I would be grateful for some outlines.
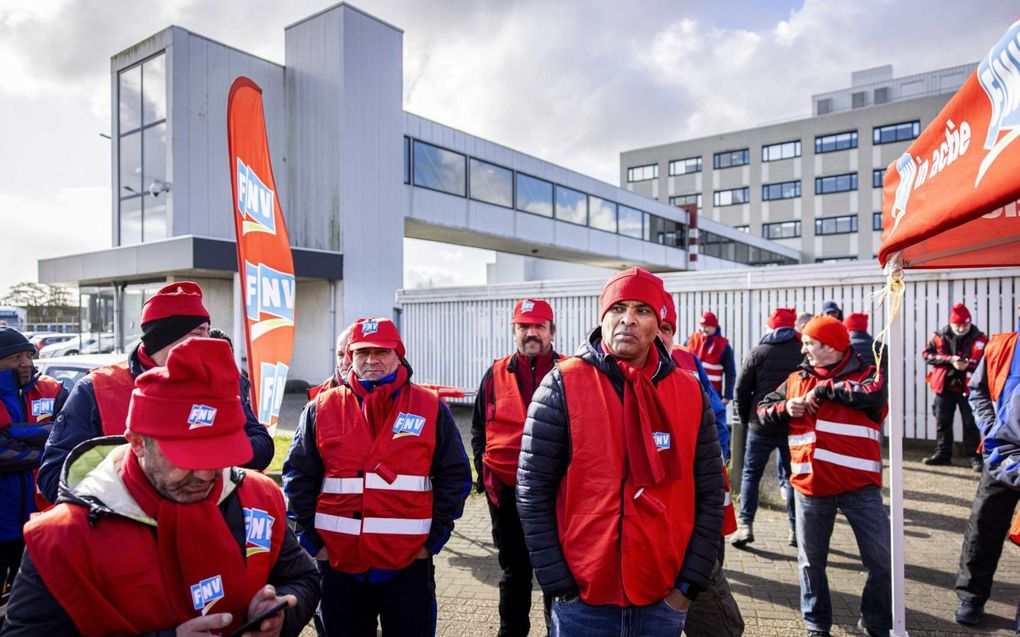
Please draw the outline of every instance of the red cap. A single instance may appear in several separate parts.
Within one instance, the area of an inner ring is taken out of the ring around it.
[[[153,321],[173,316],[197,316],[209,318],[209,313],[203,304],[202,295],[202,290],[198,284],[188,281],[170,283],[162,288],[143,305],[140,324],[144,325]]]
[[[646,304],[655,310],[659,323],[666,317],[667,310],[663,302],[664,288],[661,279],[641,268],[632,268],[618,273],[607,281],[600,296],[600,321],[615,303],[622,301],[638,301]]]
[[[670,325],[675,332],[676,329],[678,316],[675,304],[671,293],[664,291],[663,304],[666,310],[666,314],[661,323]]]
[[[222,339],[191,338],[171,350],[165,367],[155,367],[138,376],[131,397],[126,427],[134,433],[157,439],[163,454],[171,464],[183,469],[196,470],[220,469],[247,463],[253,456],[253,449],[244,428],[246,418],[239,395],[239,373],[229,344]]]
[[[829,346],[838,351],[845,352],[850,346],[850,340],[847,328],[836,318],[829,315],[818,315],[811,319],[803,328],[802,333],[819,342]]]
[[[796,322],[796,312],[795,308],[785,308],[781,307],[775,309],[768,318],[767,322],[768,328],[774,330],[783,327],[788,327],[793,328]]]
[[[702,317],[699,321],[699,325],[718,328],[719,324],[718,319],[714,313],[710,311],[705,311]]]
[[[401,359],[405,356],[405,348],[396,325],[389,318],[375,318],[357,319],[351,330],[350,341],[347,348],[349,352],[360,349],[369,348],[393,349]]]
[[[517,324],[541,324],[547,321],[554,321],[554,316],[553,311],[549,303],[544,300],[538,299],[524,299],[517,302],[514,307],[513,317],[510,323]]]
[[[852,331],[866,332],[868,328],[868,324],[869,318],[867,314],[861,313],[852,313],[844,320],[844,324],[849,331],[854,332]]]
[[[971,315],[966,306],[962,303],[958,303],[952,307],[950,315],[950,323],[960,324],[971,323]]]

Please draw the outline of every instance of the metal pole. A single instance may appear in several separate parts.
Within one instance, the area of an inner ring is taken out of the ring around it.
[[[905,619],[904,576],[904,509],[903,486],[903,423],[904,417],[901,392],[904,380],[903,306],[886,297],[886,304],[888,331],[889,375],[887,381],[889,385],[889,427],[891,542],[892,614],[892,628],[889,633],[893,637],[908,637]],[[899,279],[901,285],[903,275],[896,256],[886,267],[887,276]],[[898,305],[901,310],[893,314]]]

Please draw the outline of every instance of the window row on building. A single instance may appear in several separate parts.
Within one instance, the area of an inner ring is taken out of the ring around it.
[[[858,173],[841,174],[815,178],[815,194],[820,195],[854,191],[858,189]],[[772,201],[802,197],[801,180],[762,184],[762,201]],[[723,207],[750,203],[750,188],[745,186],[713,191],[713,207]],[[690,205],[695,205],[699,211],[702,207],[702,193],[689,193],[669,197],[669,204],[680,208]],[[873,177],[873,187],[881,188],[882,171],[877,171]]]
[[[524,173],[419,140],[404,137],[404,183],[493,205],[538,215],[629,237],[685,249],[687,245],[687,228],[684,224]]]
[[[858,215],[851,214],[838,216],[818,218],[814,219],[815,236],[858,233]],[[798,220],[767,223],[762,223],[762,236],[767,239],[788,239],[801,237],[802,222]],[[879,211],[876,223],[873,216],[873,229],[881,231],[881,215]],[[874,227],[877,222],[878,228]]]
[[[699,253],[705,255],[740,263],[757,266],[764,265],[788,265],[797,264],[797,260],[774,252],[741,242],[731,238],[704,230],[699,230]]]
[[[873,145],[878,145],[911,140],[917,138],[920,132],[920,122],[916,120],[873,127]],[[816,136],[814,141],[816,154],[821,154],[858,148],[858,131],[853,130],[836,133]],[[768,162],[796,158],[802,155],[801,139],[761,146],[761,162]],[[720,169],[748,165],[750,161],[750,148],[742,148],[713,153],[713,169]],[[701,156],[672,160],[668,161],[668,176],[676,176],[701,172],[703,167]],[[659,178],[658,163],[628,168],[627,175],[627,182],[631,183]]]

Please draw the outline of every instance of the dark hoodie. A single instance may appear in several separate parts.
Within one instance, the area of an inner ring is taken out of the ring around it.
[[[792,327],[782,327],[765,334],[758,345],[753,348],[744,358],[736,384],[735,397],[737,413],[742,424],[762,433],[772,435],[786,435],[787,427],[768,427],[759,422],[756,413],[756,406],[766,395],[781,385],[803,360],[799,335]]]

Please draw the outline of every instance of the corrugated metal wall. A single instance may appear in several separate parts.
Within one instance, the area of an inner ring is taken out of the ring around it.
[[[491,361],[510,352],[513,347],[509,323],[515,301],[526,296],[549,299],[557,318],[556,350],[571,354],[597,323],[598,297],[603,281],[582,280],[533,282],[508,285],[400,291],[397,299],[402,305],[402,330],[412,366],[418,381],[461,386],[474,390]],[[758,340],[766,328],[766,318],[774,307],[794,307],[799,311],[818,312],[825,300],[836,300],[846,312],[864,312],[870,314],[870,332],[876,336],[885,325],[885,310],[874,306],[873,296],[885,283],[877,265],[873,263],[806,265],[734,271],[676,273],[662,276],[678,305],[678,340],[683,340],[693,331],[702,312],[710,309],[718,315],[725,335],[731,340],[738,361]],[[920,354],[932,333],[948,322],[949,308],[962,300],[971,310],[975,325],[988,334],[1013,330],[1020,295],[1020,268],[907,272],[903,305],[904,371],[902,380],[893,384],[901,398],[906,438],[935,439],[935,425],[930,410],[931,396],[924,380],[925,369]]]

